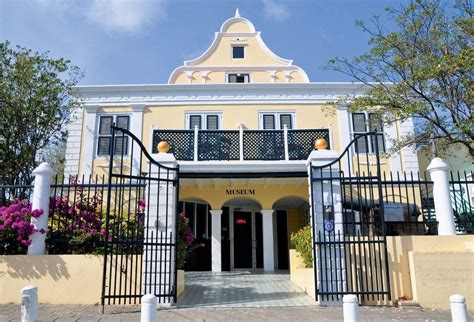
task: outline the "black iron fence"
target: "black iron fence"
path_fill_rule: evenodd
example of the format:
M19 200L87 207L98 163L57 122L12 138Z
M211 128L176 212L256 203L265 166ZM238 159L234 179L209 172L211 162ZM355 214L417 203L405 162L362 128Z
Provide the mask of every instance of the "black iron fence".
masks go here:
M49 254L99 254L103 253L105 229L105 218L107 189L107 177L96 175L87 177L76 176L68 178L61 176L55 176L51 185L51 193L46 249ZM9 206L17 200L31 200L34 185L0 185L0 208ZM111 186L112 190L128 191L139 188L143 190L144 184L123 182ZM134 196L134 202L138 204L141 196ZM26 252L26 246L21 251Z
M105 213L105 197L107 193L107 177L97 175L89 177L73 177L66 179L61 176L55 177L51 186L51 197L49 227L47 239L47 252L52 254L91 253L101 253L103 249L103 233ZM438 224L436 218L433 196L433 183L426 173L399 173L387 172L382 174L381 180L384 202L386 235L437 235ZM450 177L451 202L455 219L457 234L474 234L474 177L472 172L451 172ZM345 209L351 209L351 216L345 218L349 233L351 227L356 231L362 231L363 227L351 226L351 219L360 212L369 212L364 208L372 207L372 211L376 214L379 206L370 202L362 196L370 196L370 189L361 182L355 184L343 176L341 181L344 204ZM33 185L0 185L0 207L8 206L15 200L30 200L33 190ZM136 189L141 188L135 183L113 184L112 189ZM135 196L135 202L139 202L141 197ZM352 196L361 196L358 201Z
M296 130L183 130L153 130L153 153L157 153L157 146L160 141L167 141L170 145L170 152L175 154L176 160L193 161L265 160L306 160L314 148L315 140L322 138L329 142L329 129L300 129Z

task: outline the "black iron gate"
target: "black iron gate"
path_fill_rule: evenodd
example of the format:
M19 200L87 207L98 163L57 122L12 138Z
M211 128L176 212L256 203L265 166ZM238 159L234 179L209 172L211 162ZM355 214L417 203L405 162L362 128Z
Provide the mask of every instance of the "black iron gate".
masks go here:
M316 296L322 302L341 301L344 294L353 294L358 296L361 303L371 301L380 302L390 300L390 289L383 198L381 184L380 155L383 150L383 140L380 133L369 133L358 135L338 158L333 161L324 160L313 162L310 169L311 187L313 239L313 261L315 269ZM321 156L330 151L321 152ZM325 156L332 160L331 156Z
M154 160L137 137L125 129L113 126L107 136L99 137L98 148L99 152L109 149L109 164L106 219L106 227L104 233L104 256L103 281L101 302L103 307L107 304L139 304L142 294L156 294L159 303L176 303L177 279L177 241L176 243L179 181L179 170L177 166L166 166Z

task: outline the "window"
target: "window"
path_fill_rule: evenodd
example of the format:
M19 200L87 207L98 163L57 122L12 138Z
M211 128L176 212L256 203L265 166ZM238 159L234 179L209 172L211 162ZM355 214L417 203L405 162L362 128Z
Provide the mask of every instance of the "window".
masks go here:
M377 137L378 145L379 152L385 152L385 148L383 132L383 125L381 121L376 114L372 113L352 113L353 129L353 134L355 139L358 135L365 134L369 132L379 132L383 134ZM375 144L375 136L366 136L356 141L355 147L356 153L375 153L376 149Z
M106 116L100 116L99 125L99 130L97 154L98 156L110 155L110 148L112 136L112 125L115 121L116 126L128 130L129 128L129 116L121 115L110 115ZM128 155L128 136L122 136L122 132L115 132L115 142L114 155Z
M232 49L232 55L233 59L243 59L245 55L244 50L244 46L233 46Z
M294 117L294 113L283 112L274 112L270 113L260 113L260 129L284 129L285 124L288 129L293 129Z
M250 81L250 75L248 74L228 74L228 83L249 83Z
M189 114L186 116L187 122L187 129L193 129L197 126L198 129L216 130L220 129L221 119L221 114L200 113L198 114Z

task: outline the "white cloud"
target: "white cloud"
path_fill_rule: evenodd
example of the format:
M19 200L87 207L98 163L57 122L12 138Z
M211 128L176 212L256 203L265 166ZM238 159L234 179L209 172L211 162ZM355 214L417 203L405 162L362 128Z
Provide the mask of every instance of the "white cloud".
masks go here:
M279 21L283 21L289 17L289 11L285 4L283 2L276 0L263 0L264 9L264 13L266 17Z
M163 9L162 0L93 0L90 6L85 13L87 18L91 21L102 27L108 31L114 32L139 33L144 28L163 16Z

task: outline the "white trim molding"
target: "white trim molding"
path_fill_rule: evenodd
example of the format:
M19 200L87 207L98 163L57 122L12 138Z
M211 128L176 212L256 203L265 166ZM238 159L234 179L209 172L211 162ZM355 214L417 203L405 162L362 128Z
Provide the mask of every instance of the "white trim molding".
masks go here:
M270 83L266 84L248 83L222 84L188 84L172 85L168 84L122 85L76 86L75 91L76 98L88 105L115 106L130 106L130 104L158 105L216 105L227 104L232 105L253 104L327 104L345 98L349 95L360 96L365 94L369 87L361 83L342 82L338 83L325 82L327 83Z

